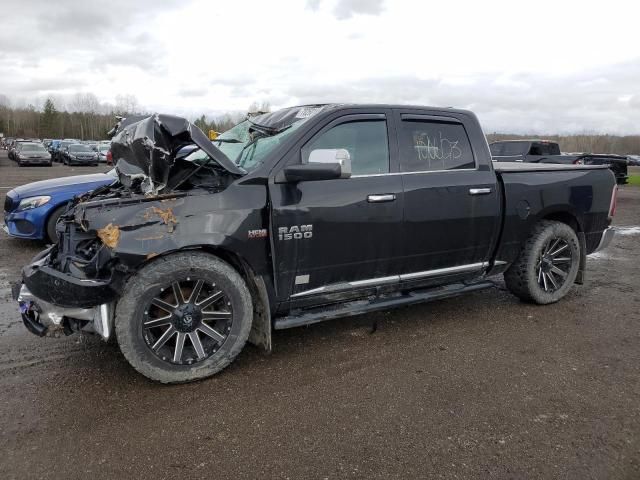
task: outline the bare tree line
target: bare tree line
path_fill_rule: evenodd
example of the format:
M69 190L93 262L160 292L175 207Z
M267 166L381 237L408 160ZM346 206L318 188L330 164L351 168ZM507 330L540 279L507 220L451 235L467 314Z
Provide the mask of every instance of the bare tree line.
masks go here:
M32 104L17 106L12 106L8 97L0 94L0 130L5 137L46 138L106 139L108 131L113 127L116 115L122 116L145 113L134 95L117 95L114 104L101 103L93 93L79 93L69 97L49 97L38 107ZM520 135L501 133L487 134L488 141L512 139L541 138L557 141L564 152L579 152L625 154L640 154L640 135L623 136L590 134L562 135ZM246 115L235 112L209 118L204 114L195 119L194 123L206 133L210 130L224 132L242 120ZM268 102L253 102L248 109L249 115L272 110Z
M101 103L93 93L79 93L69 97L50 97L45 100L42 106L32 104L13 106L9 98L4 95L0 95L0 131L7 137L64 138L93 139L99 140L107 138L107 133L114 124L116 115L124 115L140 112L140 107L135 96L131 95L117 95L115 104Z
M36 138L68 138L101 140L107 138L107 133L114 125L116 116L123 116L146 113L133 95L117 95L115 104L101 103L93 93L80 93L68 98L47 98L41 106L37 107L32 104L13 106L7 96L0 95L0 131L7 137ZM234 113L227 113L213 118L202 115L195 120L195 124L206 133L210 130L221 132L227 130L244 118L246 114ZM268 102L254 103L249 108L249 112L270 111Z

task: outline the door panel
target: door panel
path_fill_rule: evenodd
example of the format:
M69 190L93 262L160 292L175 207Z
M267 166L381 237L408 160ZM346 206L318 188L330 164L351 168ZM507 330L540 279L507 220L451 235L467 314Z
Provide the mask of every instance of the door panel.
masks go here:
M403 252L405 256L404 272L410 273L480 263L488 260L495 236L499 206L494 173L474 170L466 171L432 172L403 175L405 199L403 233ZM469 193L471 189L488 189L490 193L473 195Z
M495 174L490 170L478 170L469 139L462 123L456 118L420 116L397 111L395 117L398 135L399 168L402 172L404 194L402 247L404 256L403 269L405 274L413 273L412 278L420 278L419 272L430 278L449 275L447 269L464 266L469 268L456 269L458 276L473 276L481 269L484 262L488 261L499 224L499 196ZM437 275L426 273L438 269Z
M295 185L279 184L273 186L273 231L279 272L287 276L282 281L293 285L286 290L293 294L341 283L377 278L399 273L399 260L401 256L398 231L402 216L402 183L400 177L387 175L312 182L301 182ZM293 226L304 227L313 234L308 237L286 239L276 234L284 227L289 232ZM375 194L394 195L394 201L370 202L368 197Z
M321 299L323 287L378 278L400 273L401 247L398 235L403 213L403 199L402 180L399 175L390 175L389 144L395 145L389 137L386 113L372 112L367 114L347 115L330 119L314 136L298 147L285 164L307 162L311 151L318 149L344 149L349 152L353 174L352 178L292 183L270 183L270 194L272 202L272 232L279 289L279 300L286 301L291 296ZM279 172L275 170L274 178L281 179Z

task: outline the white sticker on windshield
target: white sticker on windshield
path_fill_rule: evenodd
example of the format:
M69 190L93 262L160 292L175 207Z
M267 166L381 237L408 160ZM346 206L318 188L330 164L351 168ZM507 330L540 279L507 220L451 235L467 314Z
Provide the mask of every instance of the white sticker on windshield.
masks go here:
M314 115L319 111L321 107L302 107L297 113L295 117L295 118L299 119L306 118L310 117Z

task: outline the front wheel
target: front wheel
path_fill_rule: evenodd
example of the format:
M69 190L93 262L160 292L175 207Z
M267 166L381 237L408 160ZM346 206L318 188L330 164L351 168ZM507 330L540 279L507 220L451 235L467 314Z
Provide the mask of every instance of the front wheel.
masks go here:
M117 304L115 324L116 336L121 350L125 357L136 370L150 379L164 383L182 383L209 377L220 371L230 364L241 351L249 335L253 313L252 300L245 282L235 269L214 256L200 252L181 252L157 259L143 268L127 282L123 295Z
M560 222L544 220L538 223L524 245L517 259L504 274L506 286L513 294L525 301L540 304L547 304L556 302L565 296L573 285L578 273L580 261L580 245L575 231L568 225Z
M63 204L55 209L49 216L45 224L45 230L46 236L45 240L51 243L56 243L58 240L58 235L56 229L56 225L60 217L64 212L67 208L67 204Z

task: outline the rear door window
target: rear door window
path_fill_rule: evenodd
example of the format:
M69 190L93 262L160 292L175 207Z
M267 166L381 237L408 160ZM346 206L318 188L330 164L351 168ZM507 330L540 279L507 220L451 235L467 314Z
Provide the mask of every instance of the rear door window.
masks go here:
M442 170L469 169L475 168L475 162L468 137L462 124L425 120L403 119L400 124L399 138L400 144L400 171L405 172L438 171Z

